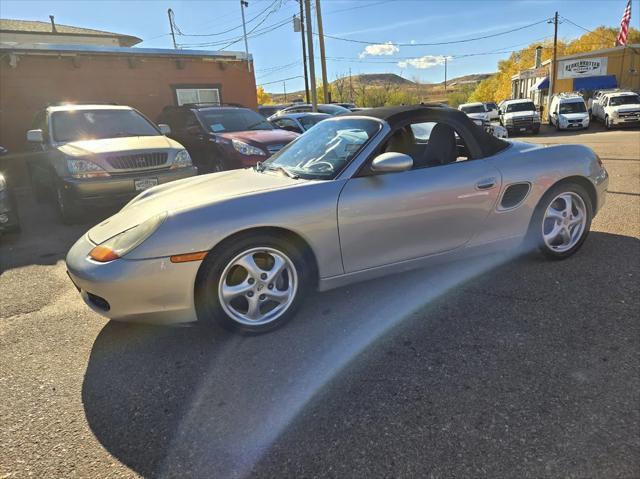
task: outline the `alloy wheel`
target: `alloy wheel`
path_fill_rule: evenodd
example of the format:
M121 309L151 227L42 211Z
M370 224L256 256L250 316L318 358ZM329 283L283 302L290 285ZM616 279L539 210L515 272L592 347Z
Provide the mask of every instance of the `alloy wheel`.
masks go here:
M568 251L576 245L584 234L587 221L587 210L584 201L581 196L573 192L566 192L558 195L552 200L546 210L542 223L542 234L545 245L552 251L560 253Z
M230 318L241 324L248 326L258 326L270 323L282 316L294 301L298 287L298 277L296 269L290 258L281 251L267 247L249 249L237 255L229 262L221 274L218 289L218 297L220 305Z

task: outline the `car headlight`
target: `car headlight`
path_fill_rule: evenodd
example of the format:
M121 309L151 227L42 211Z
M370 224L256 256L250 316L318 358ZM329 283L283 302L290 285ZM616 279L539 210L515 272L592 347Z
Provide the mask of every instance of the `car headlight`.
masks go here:
M616 110L612 110L610 116L616 118L618 117L618 112Z
M3 175L1 173L0 176L0 191L4 190L6 187L6 181Z
M171 164L171 168L179 168L192 166L192 160L187 150L180 150L176 155L172 163Z
M235 150L244 155L251 156L266 156L266 153L262 150L258 148L241 141L233 139L232 144Z
M108 177L111 175L98 165L90 161L83 159L67 159L67 166L72 177L82 179L101 177Z
M95 247L90 251L89 256L92 259L99 262L109 262L124 256L142 243L153 234L167 217L167 212L156 215L141 223L114 236Z

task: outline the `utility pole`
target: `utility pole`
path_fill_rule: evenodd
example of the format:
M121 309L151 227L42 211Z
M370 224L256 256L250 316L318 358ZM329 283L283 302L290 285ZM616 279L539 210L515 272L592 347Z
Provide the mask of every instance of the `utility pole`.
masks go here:
M245 0L240 0L241 11L242 17L243 32L244 36L245 51L247 60L247 63L249 71L251 71L251 63L249 59L248 45L246 28L245 19L244 8L248 8L249 3Z
M349 83L350 91L349 100L352 104L353 102L353 92L352 77L351 68L349 68Z
M549 90L547 101L547 115L549 115L550 110L550 106L553 93L555 86L557 75L557 45L558 23L558 13L556 10L553 21L554 25L554 36L553 49L551 71Z
M447 90L447 57L445 54L444 63L444 87L445 93Z
M307 38L309 62L310 87L312 110L313 112L317 112L317 95L315 75L315 67L313 45L313 37L311 17L311 11L310 0L304 0L305 6L305 16L307 32Z
M284 100L286 104L287 100L286 83L286 82L287 81L283 81Z
M309 81L307 64L306 47L305 32L303 8L303 0L298 0L300 8L300 26L302 46L302 51L304 72L306 103L310 103Z
M171 8L169 8L167 12L169 20L170 25L171 35L172 36L174 49L178 49L176 44L174 28L173 23L173 12Z
M329 85L327 79L326 61L322 18L320 0L316 0L316 8L319 42L320 53L321 59L321 64L323 87L323 100L325 104L330 103L330 98Z

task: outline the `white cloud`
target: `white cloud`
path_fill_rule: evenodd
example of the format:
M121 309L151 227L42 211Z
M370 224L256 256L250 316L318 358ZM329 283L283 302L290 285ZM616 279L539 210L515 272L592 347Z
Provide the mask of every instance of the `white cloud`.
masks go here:
M399 48L395 45L390 42L386 42L388 43L380 44L368 45L359 55L360 58L364 58L368 55L373 56L392 55L399 52Z
M440 56L426 55L426 56L405 60L398 62L398 67L403 68L412 67L418 69L426 69L440 65L444 64L445 60L445 56Z

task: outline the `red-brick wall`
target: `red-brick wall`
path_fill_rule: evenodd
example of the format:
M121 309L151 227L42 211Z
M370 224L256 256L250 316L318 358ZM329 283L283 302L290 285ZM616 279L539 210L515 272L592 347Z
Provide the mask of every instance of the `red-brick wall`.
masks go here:
M134 107L155 121L163 106L176 104L173 85L214 85L220 88L221 100L226 103L236 103L255 109L257 105L255 79L253 73L248 71L246 62L220 62L196 58L179 59L160 57L82 55L73 58L62 56L28 55L20 56L16 68L10 67L8 55L0 59L0 144L16 154L24 150L26 143L26 132L30 127L35 113L47 104L61 101L82 102L113 102ZM4 160L5 168L13 169L17 159Z

